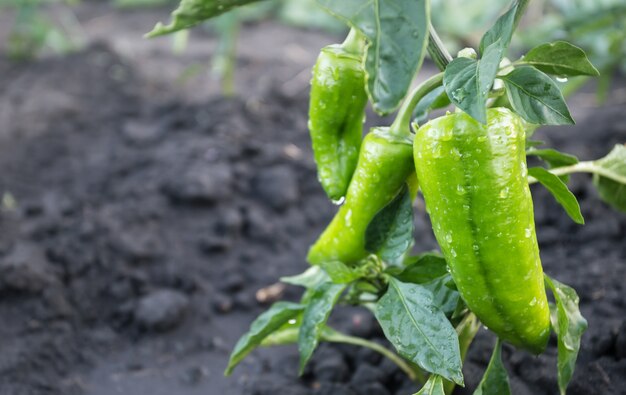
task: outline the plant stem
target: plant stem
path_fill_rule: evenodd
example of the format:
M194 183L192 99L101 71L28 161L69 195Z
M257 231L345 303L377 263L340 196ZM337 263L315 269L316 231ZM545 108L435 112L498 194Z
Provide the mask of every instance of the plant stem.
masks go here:
M431 22L429 25L429 40L427 49L433 61L436 65L440 71L444 71L446 67L453 59L450 53L448 52Z
M622 184L626 184L626 177L618 174L598 165L593 161L586 161L571 165L548 170L553 174L559 176L575 173L587 173L596 174ZM529 184L537 183L539 180L529 176L528 179Z
M419 85L409 94L408 99L405 99L393 123L390 128L390 133L399 136L408 136L410 133L410 125L412 113L415 107L424 96L436 88L442 85L443 81L443 73L438 73L425 81Z
M346 52L356 54L362 54L365 46L365 41L362 35L357 29L351 28L346 38L341 46Z
M424 373L413 368L403 359L398 355L379 344L360 338L347 335L334 331L323 335L322 340L330 342L350 344L368 348L381 354L389 359L397 365L401 370L405 372L410 379L420 384L424 384L426 380Z

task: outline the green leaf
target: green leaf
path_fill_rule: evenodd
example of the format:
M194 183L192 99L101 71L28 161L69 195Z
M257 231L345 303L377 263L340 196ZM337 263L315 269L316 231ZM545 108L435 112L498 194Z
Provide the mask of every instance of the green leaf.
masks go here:
M538 157L549 164L551 168L555 168L565 166L573 165L579 162L576 156L560 152L556 150L552 149L538 149L532 148L527 150L526 154L529 155Z
M621 183L602 176L596 173L593 180L594 184L598 190L601 199L612 206L621 211L626 212L626 183ZM622 145L616 145L610 153L605 157L595 162L595 164L601 167L605 172L616 175L626 180L626 146Z
M497 43L497 46L501 48L501 52L504 53L510 42L515 25L515 19L518 8L518 2L516 1L510 9L497 20L493 27L492 27L482 36L479 48L480 53L484 56L488 47Z
M358 268L352 268L339 261L325 261L320 264L321 268L327 273L333 283L340 284L347 284L352 282L364 276L364 272Z
M443 83L448 96L453 104L468 114L481 123L486 123L486 101L487 95L481 94L478 78L479 65L478 61L470 58L460 57L451 61L446 68L444 74Z
M369 41L365 63L367 78L367 90L375 111L381 114L387 114L396 109L406 94L415 75L420 68L425 54L429 35L430 9L428 0L414 0L410 1L394 0L316 0L319 4L331 14L346 22L349 26L358 29Z
M400 191L393 200L376 214L368 226L365 233L365 247L368 251L377 255L384 261L391 264L395 264L411 247L413 242L413 233L414 229L413 218L412 201L408 187L405 183Z
M224 375L230 375L235 367L255 348L270 334L281 327L290 320L294 318L304 310L304 306L295 303L287 302L276 302L267 311L262 314L252 323L248 332L241 337L235 346Z
M439 86L427 94L419 101L413 112L413 118L417 124L421 124L425 122L429 113L433 110L439 109L448 106L451 102L447 95L443 86Z
M297 275L291 276L285 276L280 278L280 281L289 284L297 286L301 286L307 288L313 288L323 282L327 282L329 280L329 276L318 266L312 266L304 272Z
M443 384L443 380L441 376L435 375L431 375L420 391L413 395L445 395Z
M502 362L501 355L501 340L498 338L492 356L482 379L478 387L474 392L473 395L511 395L511 391L507 372Z
M527 121L534 124L549 125L557 125L574 124L564 99L556 83L548 76L533 67L527 66L514 69L511 73L501 77L505 83L508 98L514 110L523 118Z
M398 279L403 282L421 284L429 282L448 273L445 259L441 254L434 252L431 252L409 257L405 259L404 264L406 268L395 276Z
M536 179L554 196L558 203L562 206L573 221L579 224L584 224L584 219L581 213L579 204L576 198L559 177L540 167L528 168L528 174Z
M564 395L568 384L572 377L575 367L577 357L580 347L581 338L587 327L587 322L580 312L579 307L579 298L574 289L551 278L546 275L545 282L552 291L556 302L557 312L556 317L558 322L553 322L553 326L556 330L558 337L558 355L557 359L558 377L558 382L561 394Z
M501 62L510 43L515 24L515 19L519 5L516 1L511 8L497 20L493 27L484 34L481 40L479 48L481 55L478 67L478 83L481 95L485 96L485 101L493 84Z
M590 62L583 50L565 41L555 41L557 42L543 44L531 49L521 60L523 63L531 65L548 74L564 76L577 76L581 75L594 76L598 76L599 72Z
M454 288L451 288L448 284L453 281L450 274L445 275L426 283L422 284L423 287L430 291L433 295L433 304L447 316L451 316L455 310L458 304L460 296L458 291Z
M429 372L439 375L463 386L459 345L457 334L443 312L434 305L433 294L421 285L403 283L391 277L387 291L376 305L375 314L387 338L394 346L400 355Z
M298 338L298 347L300 354L300 374L302 374L306 365L318 344L323 329L332 309L346 286L342 284L335 284L326 282L319 285L315 288L309 299L302 318L301 327Z
M260 0L181 0L178 8L173 11L171 15L171 21L166 26L159 21L152 31L147 34L147 37L154 37L171 33L181 30L189 28L199 23L229 11L234 8L251 3L255 2Z

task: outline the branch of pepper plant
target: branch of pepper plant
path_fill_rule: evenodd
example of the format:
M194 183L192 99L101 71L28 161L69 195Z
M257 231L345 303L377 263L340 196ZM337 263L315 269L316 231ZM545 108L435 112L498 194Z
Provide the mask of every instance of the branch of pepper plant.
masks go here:
M626 177L615 173L599 165L594 161L585 161L572 165L547 170L553 174L559 176L577 173L589 173L598 175L622 184L626 184ZM530 175L527 180L529 184L537 183L539 181Z

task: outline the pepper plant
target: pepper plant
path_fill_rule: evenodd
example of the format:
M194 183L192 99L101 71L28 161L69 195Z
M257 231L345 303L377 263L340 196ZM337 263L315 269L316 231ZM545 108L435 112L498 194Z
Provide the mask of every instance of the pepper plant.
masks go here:
M491 360L475 394L506 394L511 392L500 354L503 341L534 354L544 352L551 330L558 338L558 386L564 394L574 371L581 338L588 324L579 311L575 290L543 273L535 229L530 184L539 183L548 189L576 224L585 222L575 196L566 188L569 173L590 172L602 200L626 212L626 146L618 145L604 158L586 163L530 139L539 125L566 125L574 123L555 78L599 75L582 50L569 42L559 41L539 45L517 60L505 57L511 39L529 0L516 0L484 34L477 49L465 48L454 58L447 52L430 20L429 0L316 0L320 7L347 24L351 31L343 43L323 48L313 69L309 126L320 181L329 198L341 205L334 218L309 251L307 258L312 267L300 275L282 278L284 282L307 288L299 303L279 301L258 317L235 346L226 370L227 375L257 346L298 343L301 373L320 341L357 344L384 354L418 384L424 385L418 394L450 394L456 385L464 385L461 365L481 322L498 337ZM339 302L364 306L373 312L395 352L376 343L339 332L326 324L332 309ZM182 0L169 25L158 24L150 36L171 33L253 1L249 0ZM413 200L421 190L441 252L413 253ZM362 123L367 100L380 115L398 111L392 125L372 128L362 139ZM441 71L409 90L427 53ZM426 123L431 110L451 105L456 109ZM540 158L546 167L527 167L527 155Z

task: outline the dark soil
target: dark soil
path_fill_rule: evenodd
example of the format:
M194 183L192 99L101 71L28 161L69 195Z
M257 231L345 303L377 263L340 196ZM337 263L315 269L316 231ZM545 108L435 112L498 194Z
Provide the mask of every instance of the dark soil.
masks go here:
M297 299L300 289L275 285L279 277L304 271L306 250L332 216L334 209L317 183L306 127L307 91L270 83L257 95L242 95L234 100L216 97L194 104L153 94L155 85L143 77L138 66L101 44L76 54L21 64L0 60L0 188L4 194L0 216L0 393L13 395L70 394L186 395L191 394L356 394L365 395L410 394L417 390L392 364L369 351L353 347L322 344L301 380L296 376L297 352L292 346L254 352L228 379L222 376L230 349L252 320L276 298ZM577 289L583 314L590 322L569 394L626 394L626 218L600 202L587 176L573 176L570 187L580 200L586 226L575 225L544 190L533 186L538 233L545 272ZM584 93L572 100L577 127L543 129L537 135L551 145L589 160L604 155L614 144L626 141L624 102L593 108ZM538 358L505 346L504 354L514 394L556 394L556 342L553 338L546 353ZM367 312L342 306L331 318L336 328L383 342L381 329ZM476 387L489 358L495 337L481 330L464 366L468 394ZM436 247L424 210L417 210L417 248L425 251ZM241 67L242 78L254 79L246 67ZM275 29L271 24L253 29Z

